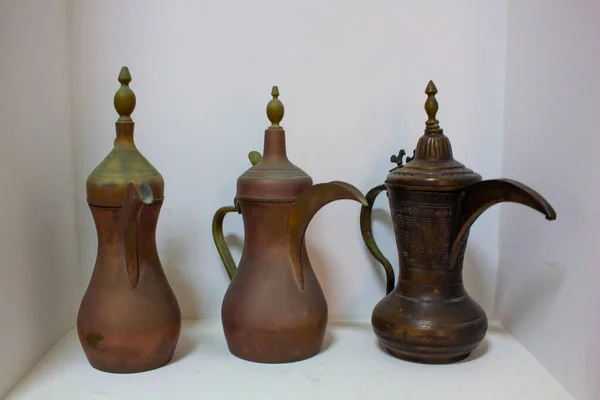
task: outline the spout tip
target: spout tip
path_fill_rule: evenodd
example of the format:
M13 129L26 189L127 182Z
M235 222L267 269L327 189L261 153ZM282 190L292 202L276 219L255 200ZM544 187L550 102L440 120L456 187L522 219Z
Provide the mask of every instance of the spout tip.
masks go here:
M367 199L359 191L359 195L357 196L358 200L364 208L369 206L369 203Z
M330 184L334 184L341 187L352 195L349 197L345 197L343 198L355 200L359 202L364 206L368 206L369 205L368 201L358 188L348 183L341 181L331 181Z
M557 215L556 212L550 203L545 199L540 197L541 198L540 205L541 207L538 208L538 212L539 211L544 215L546 220L551 221L556 220Z

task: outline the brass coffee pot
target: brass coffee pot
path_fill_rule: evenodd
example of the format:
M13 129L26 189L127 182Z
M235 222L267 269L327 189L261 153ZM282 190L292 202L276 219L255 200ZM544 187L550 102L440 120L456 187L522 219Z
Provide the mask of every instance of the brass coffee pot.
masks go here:
M114 98L114 106L120 116L116 123L116 136L113 149L91 173L86 182L87 199L96 227L98 239L97 257L92 276L80 306L77 321L78 335L85 354L93 367L106 372L121 373L142 372L160 367L171 360L180 334L181 320L179 305L162 269L156 246L155 234L160 210L164 199L164 179L150 162L139 152L134 142L134 122L130 116L135 107L137 97L129 87L131 77L128 69L123 67L119 76L120 87Z
M503 179L481 181L482 177L454 159L450 142L443 132L436 117L438 109L435 85L430 81L425 92L428 97L425 103L425 109L428 115L424 135L420 138L412 158L408 157L403 166L404 149L391 159L398 164L388 175L385 184L373 188L366 196L369 204L361 208L360 222L362 237L370 252L385 268L387 279L387 295L376 306L372 314L372 324L376 335L391 355L406 360L427 363L451 363L465 358L482 342L487 330L487 318L484 311L467 293L463 285L462 272L463 260L470 228L474 222L486 209L499 202L513 202L526 205L544 214L548 220L555 220L556 213L549 203L534 190L516 181ZM371 224L371 210L376 197L382 191L387 191L399 255L400 276L394 288L394 272L390 263L383 255L374 241Z
M279 124L285 114L277 87L272 88L273 99L267 104L267 115L272 124L264 133L264 153L252 152L248 155L253 166L238 178L234 206L222 207L215 214L212 227L215 244L231 281L223 300L222 309L223 328L230 352L240 358L261 363L280 363L297 361L312 357L320 351L326 328L328 313L326 300L308 257L304 238L305 232L312 218L320 208L335 200L348 199L367 204L363 196L354 186L341 182L333 182L314 185L310 176L289 161L286 154L285 131ZM231 212L241 213L244 221L245 241L240 261L237 269L224 239L222 226L225 215Z

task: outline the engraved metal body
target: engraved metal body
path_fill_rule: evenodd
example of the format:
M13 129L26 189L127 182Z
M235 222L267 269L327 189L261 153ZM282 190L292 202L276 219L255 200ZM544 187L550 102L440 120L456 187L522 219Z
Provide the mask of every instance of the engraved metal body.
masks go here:
M459 205L460 192L442 192L412 191L388 188L390 208L399 255L400 273L393 295L382 300L376 307L372 316L373 329L391 354L404 359L432 363L444 363L460 360L470 353L484 338L487 328L487 318L482 308L469 297L463 285L462 268L466 238L461 243L457 266L452 269L448 268ZM398 340L399 334L404 340ZM392 327L388 321L393 321Z
M372 316L373 330L390 354L406 360L428 363L449 363L466 358L482 341L487 331L487 318L484 311L466 292L462 277L463 260L470 228L479 215L494 204L508 201L527 205L544 214L549 221L556 218L556 212L545 199L532 189L518 182L506 179L481 181L481 176L454 159L449 139L444 134L435 117L438 107L435 97L437 90L431 81L426 90L428 97L425 106L428 116L424 135L420 139L413 155L404 165L402 159L406 152L402 150L390 160L398 165L391 170L384 184L373 188L366 196L368 203L361 211L361 232L369 251L385 268L387 279L387 295L375 307ZM371 229L371 210L376 197L383 191L387 192L398 250L400 271L397 283L391 265L376 245Z

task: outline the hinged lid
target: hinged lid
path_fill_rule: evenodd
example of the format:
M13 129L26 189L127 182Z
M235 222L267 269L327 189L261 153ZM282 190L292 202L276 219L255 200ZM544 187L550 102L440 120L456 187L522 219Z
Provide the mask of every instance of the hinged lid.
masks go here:
M114 107L120 116L116 123L116 136L113 149L93 171L89 176L86 183L87 199L89 205L109 207L122 207L126 187L131 181L139 187L144 182L150 186L155 202L163 201L164 191L164 182L163 178L150 162L141 154L135 145L133 137L134 123L130 116L134 110L136 102L135 94L129 87L131 77L127 67L123 67L118 78L121 85L114 97Z
M284 129L279 125L284 115L284 106L278 98L280 93L275 85L272 90L272 99L267 106L267 115L271 123L264 135L264 148L262 158L237 179L237 193L236 198L243 201L272 202L292 202L306 188L312 186L312 179L304 171L293 164L287 158ZM255 151L249 157L255 162Z
M435 96L438 90L431 80L425 91L428 97L425 103L425 107L428 117L424 134L419 140L413 158L407 158L407 163L402 166L402 157L405 153L402 149L397 156L392 156L392 162L396 162L398 166L390 171L386 180L386 184L393 187L400 186L410 189L427 190L457 190L482 179L480 175L467 168L453 158L452 148L448 138L440 127L436 115L438 108L438 103Z

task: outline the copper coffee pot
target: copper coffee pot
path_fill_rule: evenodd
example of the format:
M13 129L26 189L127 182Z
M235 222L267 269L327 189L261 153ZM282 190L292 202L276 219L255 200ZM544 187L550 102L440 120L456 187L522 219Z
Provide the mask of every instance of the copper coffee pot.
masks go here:
M367 204L363 195L354 187L342 181L313 185L311 177L288 160L286 153L285 132L279 124L284 114L284 108L278 97L278 88L274 87L272 93L273 98L267 106L267 115L272 124L264 133L264 155L252 151L248 156L253 166L238 178L234 206L219 208L213 219L213 235L215 243L231 281L222 303L222 321L225 335L230 352L240 358L256 362L271 363L293 362L311 357L320 351L327 323L327 303L307 255L304 237L306 229L315 213L325 205L335 200L350 199ZM244 221L245 241L239 267L236 267L223 236L223 219L228 212L241 212Z
M547 220L555 220L556 213L549 203L534 190L516 181L504 179L482 181L480 176L454 159L450 142L441 129L436 118L438 104L435 98L437 89L431 80L425 92L428 96L425 106L428 117L424 134L420 139L413 156L403 165L404 150L391 159L399 165L390 171L384 184L373 188L367 195L368 205L361 208L360 224L363 238L370 252L385 268L387 279L387 296L376 305L372 314L372 325L380 341L392 355L407 360L428 363L451 363L465 358L482 342L487 330L487 318L484 311L467 293L463 285L462 272L463 260L470 228L474 222L486 209L499 202L514 202L529 206L545 215ZM390 263L381 253L374 240L371 229L371 211L376 195L387 190L399 255L400 275L394 288L394 272Z
M130 116L135 107L135 95L128 85L131 79L128 69L123 67L119 76L121 87L114 97L114 105L120 116L116 123L116 136L113 149L91 174L87 181L87 200L95 222L98 236L98 250L96 262L90 282L80 306L77 322L78 335L86 356L93 367L106 372L123 373L140 372L157 368L167 363L172 357L180 334L181 318L178 303L163 271L156 248L155 234L158 217L163 202L164 186L163 177L137 149L133 139L134 123Z

